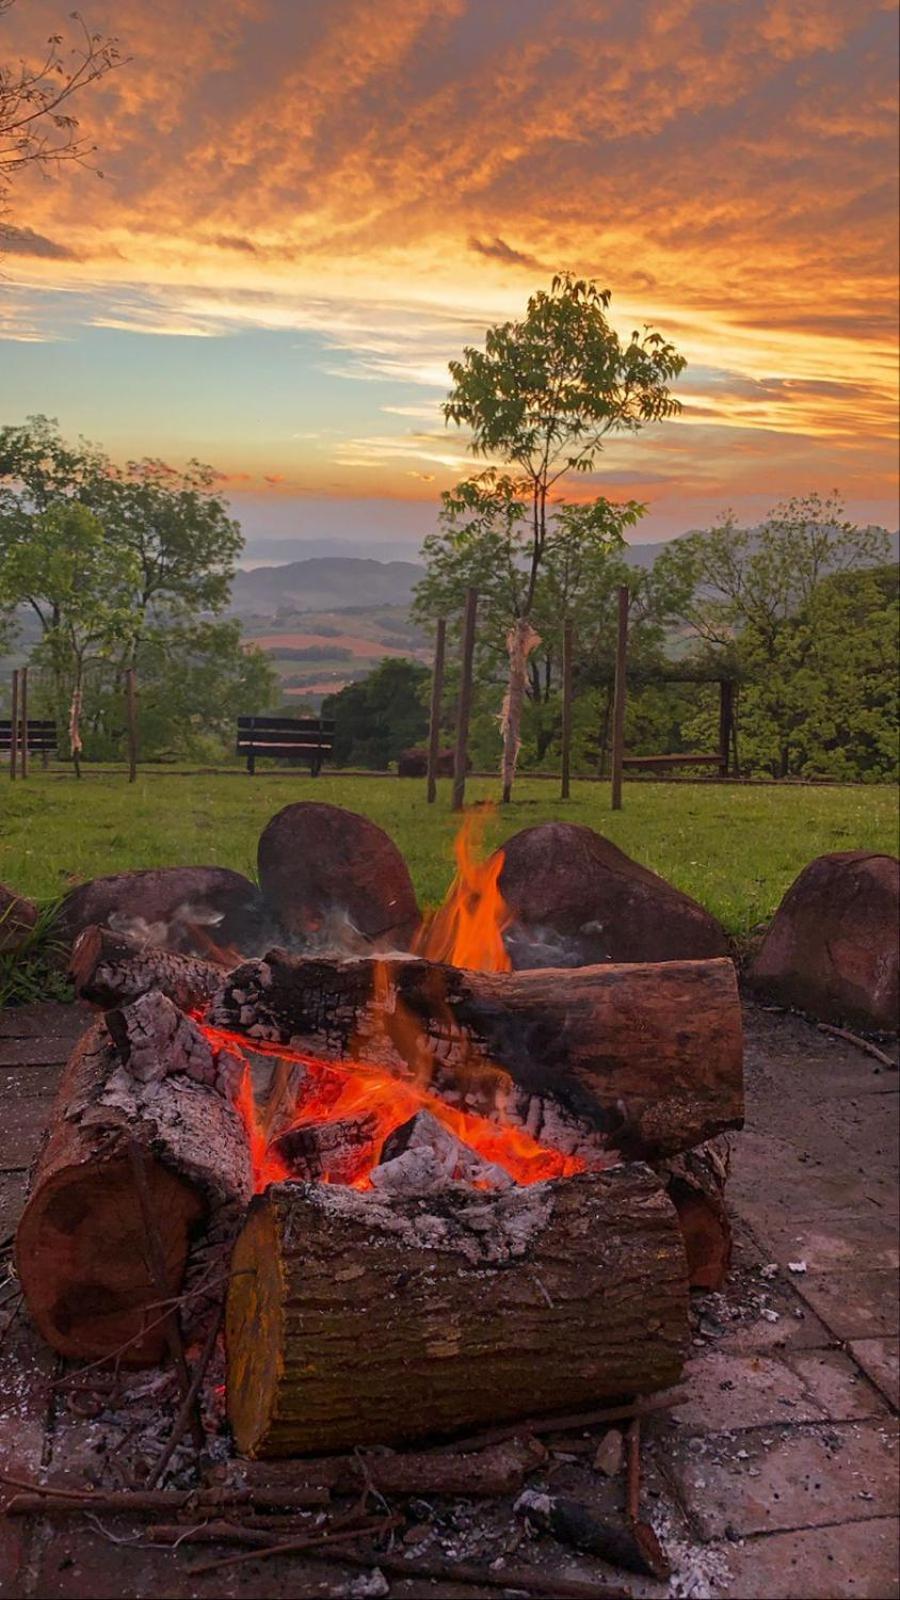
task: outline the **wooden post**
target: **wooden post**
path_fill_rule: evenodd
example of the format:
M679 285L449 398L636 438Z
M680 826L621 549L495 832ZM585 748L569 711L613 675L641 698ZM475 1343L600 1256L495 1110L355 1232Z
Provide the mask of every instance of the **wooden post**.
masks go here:
M19 686L19 672L16 668L12 674L11 706L10 745L10 778L13 782L17 775L18 753Z
M566 800L570 798L570 774L572 719L573 626L571 619L566 618L564 625L563 647L562 718L561 755L561 783L560 798Z
M730 680L720 679L719 684L720 699L719 714L719 779L727 779L729 772L729 758L731 738L733 685Z
M459 694L452 802L452 809L457 812L463 808L467 763L468 736L472 694L472 677L478 595L474 588L468 588L466 594L462 654L462 671Z
M132 666L126 670L126 709L129 759L129 783L133 783L136 779L137 771L137 734L136 711L135 670Z
M20 677L20 712L21 732L20 755L20 772L23 779L27 778L28 774L28 666L21 668Z
M437 775L440 741L440 721L444 674L446 634L446 619L439 618L437 624L431 694L427 775L427 804L435 802L437 786Z
M629 593L627 586L618 586L618 599L617 636L611 765L612 810L620 810L622 806L622 764L624 749L624 730L626 695L626 681Z

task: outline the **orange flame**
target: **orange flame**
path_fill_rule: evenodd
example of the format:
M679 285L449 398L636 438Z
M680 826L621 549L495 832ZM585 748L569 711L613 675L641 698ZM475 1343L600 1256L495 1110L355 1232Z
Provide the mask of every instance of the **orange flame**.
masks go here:
M371 1121L373 1132L352 1163L350 1187L370 1190L372 1169L379 1164L385 1139L420 1110L426 1109L455 1137L492 1164L504 1169L520 1186L585 1171L587 1160L542 1145L522 1128L452 1107L430 1090L433 1062L427 1034L395 992L388 961L376 962L369 1022L406 1062L408 1078L366 1061L362 1053L374 1045L358 1039L349 1059L331 1062L289 1047L258 1042L198 1021L215 1049L227 1051L242 1064L235 1107L246 1127L256 1192L292 1176L272 1139L294 1130L343 1121ZM504 857L499 850L485 862L478 858L486 814L469 812L455 841L457 871L442 905L420 932L415 951L428 958L483 971L509 971L512 965L502 939L511 918L498 885ZM252 1072L245 1050L304 1070L294 1106L276 1129L269 1129L254 1096ZM339 1178L329 1172L326 1154L319 1182L347 1181L346 1159Z
M485 861L477 859L488 811L483 809L468 812L454 842L457 872L441 906L423 926L414 945L415 951L431 960L445 962L464 968L494 972L511 971L511 961L501 936L512 919L498 885L505 855L499 849Z

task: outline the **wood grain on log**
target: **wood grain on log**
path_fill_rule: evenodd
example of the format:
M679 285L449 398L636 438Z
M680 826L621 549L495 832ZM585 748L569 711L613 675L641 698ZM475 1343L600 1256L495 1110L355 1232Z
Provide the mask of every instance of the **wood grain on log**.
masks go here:
M223 967L196 957L180 954L155 946L141 947L106 928L92 926L83 930L74 944L68 970L78 996L105 1008L127 1004L152 991L159 991L184 1010L191 1010L206 1003L222 985L226 974Z
M381 1202L377 1197L334 1186L278 1184L256 1199L235 1248L226 1315L229 1415L240 1450L268 1457L412 1440L667 1387L677 1380L689 1341L686 1261L675 1212L654 1175L642 1165L623 1165L604 1172L492 1194L467 1191Z
M404 1072L421 1064L404 1054L424 1041L433 1056L434 1087L442 1094L461 1090L470 1109L491 1111L511 1078L517 1092L556 1099L569 1111L600 1129L621 1153L637 1157L663 1157L692 1147L743 1120L742 1042L739 1000L733 965L726 959L487 974L404 957L387 963L390 981L387 1005L373 1006L377 964L368 958L343 963L295 958L274 950L264 960L245 963L228 977L213 1005L212 1020L221 1026L332 1058L352 1056ZM417 1029L402 1025L411 1016Z
M52 1347L68 1357L101 1358L121 1350L123 1363L140 1366L159 1360L164 1344L164 1321L148 1260L146 1236L127 1145L133 1138L147 1151L146 1173L152 1205L159 1222L167 1281L176 1293L184 1282L192 1238L203 1221L209 1258L228 1247L253 1189L246 1133L233 1107L214 1086L187 1076L186 1062L199 1060L203 1037L196 1028L195 1050L166 1063L168 1074L143 1080L130 1073L104 1022L98 1022L79 1042L66 1069L51 1113L45 1145L36 1162L30 1196L16 1236L16 1264L28 1309L41 1334ZM128 1007L121 1014L125 1037L133 1020ZM182 1031L195 1028L182 1016Z

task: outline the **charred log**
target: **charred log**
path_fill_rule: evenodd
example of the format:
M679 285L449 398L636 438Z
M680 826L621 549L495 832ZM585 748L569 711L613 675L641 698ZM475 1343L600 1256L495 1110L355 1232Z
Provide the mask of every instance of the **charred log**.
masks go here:
M727 959L488 974L404 957L387 963L387 994L376 961L301 960L274 950L262 961L248 962L229 975L213 1005L212 1020L223 1027L335 1059L353 1055L399 1072L420 1071L423 1049L431 1057L434 1089L473 1110L490 1113L509 1095L549 1097L602 1132L626 1156L663 1157L693 1147L727 1128L740 1127L743 1117L742 1048L739 1000L733 966Z
M179 954L157 946L140 946L107 928L92 926L82 930L73 948L68 970L78 996L105 1008L127 1004L150 992L157 991L170 999L183 1010L191 1010L208 1002L222 985L227 971L222 966L193 956Z
M277 1184L255 1200L235 1249L226 1316L229 1416L241 1451L268 1457L412 1440L667 1387L679 1374L689 1341L686 1264L677 1218L657 1179L644 1166L632 1165L567 1180L492 1193L456 1191L390 1200L332 1186Z
M128 1144L134 1140L146 1154L143 1167L160 1238L166 1279L173 1298L183 1290L190 1257L190 1284L224 1271L224 1259L252 1190L248 1141L238 1115L216 1084L223 1070L200 1031L160 994L121 1011L110 1029L100 1021L81 1039L64 1073L16 1239L17 1269L30 1314L47 1343L67 1357L99 1358L118 1353L125 1364L140 1366L160 1359L166 1333ZM203 1254L190 1253L198 1230L204 1235ZM205 1304L198 1293L195 1310Z

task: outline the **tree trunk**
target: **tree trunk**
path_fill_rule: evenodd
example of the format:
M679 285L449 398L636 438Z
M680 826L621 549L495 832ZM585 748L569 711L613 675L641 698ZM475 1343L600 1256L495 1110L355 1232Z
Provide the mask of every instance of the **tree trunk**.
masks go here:
M254 1039L286 1044L327 1059L356 1058L406 1074L419 1070L424 1050L432 1053L434 1090L454 1096L468 1109L490 1114L511 1100L526 1107L529 1096L548 1097L605 1134L610 1145L630 1156L662 1158L701 1143L727 1128L743 1124L742 1040L739 998L733 964L726 959L485 973L405 957L382 964L367 958L343 963L295 958L274 950L265 960L246 963L229 976L212 1006L210 1021Z
M509 803L521 740L520 731L528 668L528 657L540 641L539 635L533 630L527 617L521 617L507 635L507 648L509 656L509 672L508 685L501 714L501 727L503 742L501 770L503 803Z
M337 1186L275 1185L256 1200L235 1249L226 1316L229 1415L239 1449L253 1456L276 1456L406 1442L666 1388L677 1380L689 1343L686 1264L675 1212L654 1176L643 1166L622 1166L600 1174L494 1193L449 1191L391 1202Z
M120 1351L124 1364L140 1366L159 1360L166 1337L130 1155L131 1140L145 1152L145 1166L171 1294L183 1289L193 1235L203 1226L204 1248L191 1256L190 1279L213 1272L221 1292L222 1252L228 1250L252 1191L248 1138L236 1111L211 1079L218 1071L214 1056L199 1029L159 995L122 1010L113 1023L114 1038L105 1022L98 1022L79 1042L64 1074L51 1114L46 1142L36 1164L29 1198L16 1237L16 1265L30 1315L48 1344L67 1357L98 1359Z

